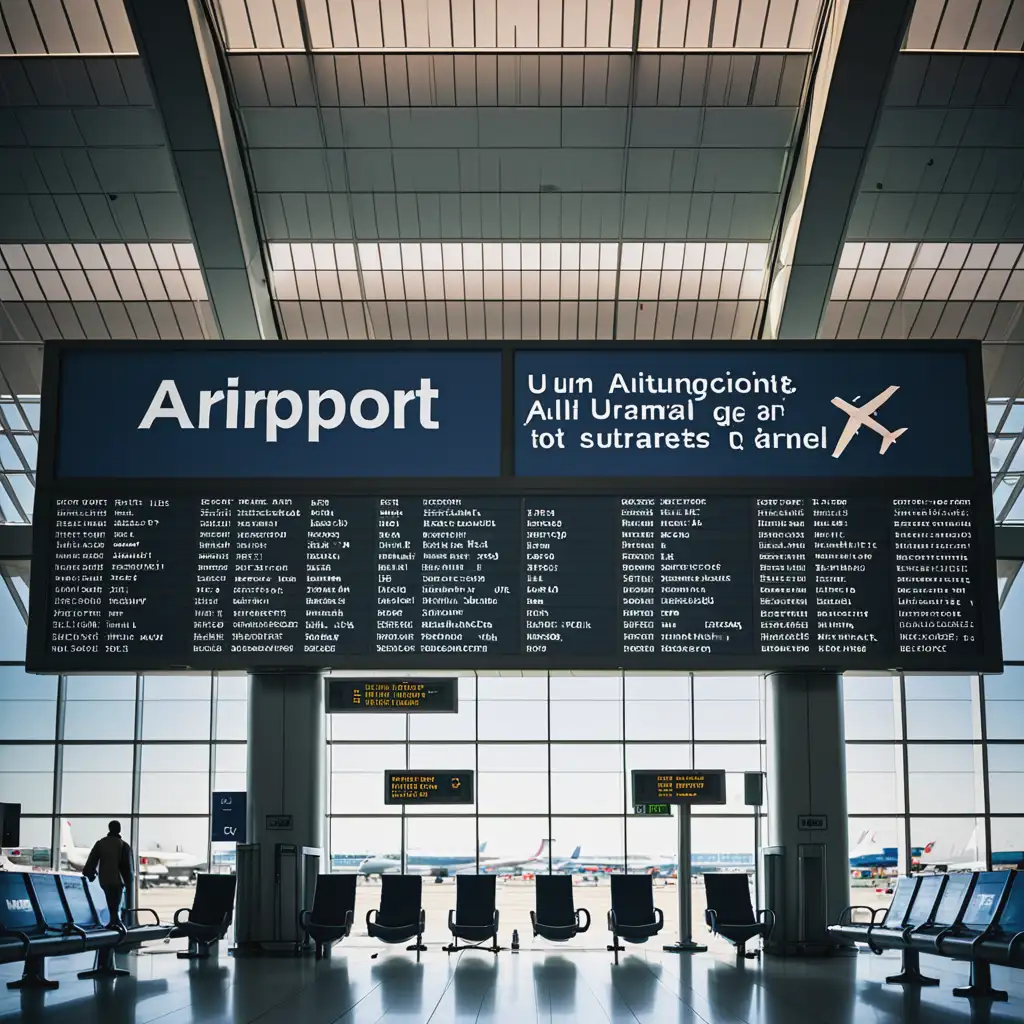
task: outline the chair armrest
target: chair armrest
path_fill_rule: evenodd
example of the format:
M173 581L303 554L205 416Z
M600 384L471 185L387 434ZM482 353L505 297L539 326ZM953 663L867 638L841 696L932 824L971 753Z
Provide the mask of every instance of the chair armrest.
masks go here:
M67 933L81 937L83 944L83 950L88 946L88 936L84 929L72 922L66 925Z
M659 927L663 927L664 923L664 916L663 911L659 908L655 906L655 919Z
M614 932L616 929L617 922L614 909L610 909L607 915L608 929Z
M500 912L497 908L494 910L493 924L496 931L499 926Z
M374 924L377 913L377 908L372 908L367 911L365 920L368 927L372 924ZM372 916L375 920L370 920Z
M345 921L346 933L350 933L354 922L354 910L347 910L345 916Z
M1012 956L1018 947L1024 944L1024 931L1015 934L1010 940L1007 948L1008 950L1008 956Z
M153 915L157 926L161 925L162 923L157 912L151 908L130 908L132 909L127 909L123 912L125 915L130 914L136 915L136 920L139 913L149 913Z
M935 949L941 952L941 942L957 931L956 926L950 926L942 929L935 937Z
M182 914L190 914L190 908L181 908L174 912L173 923L175 927L182 923L180 919Z
M448 915L448 927L450 931L454 928L455 924L454 918L455 912L454 908L449 910Z
M774 931L776 924L776 916L772 910L768 909L764 909L759 911L757 916L760 918L764 917L767 930L765 934L765 938L770 937ZM769 925L768 918L770 918L770 923Z
M874 926L876 914L880 908L873 908L862 905L852 905L844 908L840 913L837 923L840 926L853 923L849 916L854 911L858 910L868 912L871 916L870 924Z
M300 928L304 931L306 930L311 914L311 910L304 909L300 911L298 920Z
M419 912L419 926L422 931L425 927L425 909L421 908Z
M25 933L20 931L0 929L0 938L4 938L13 937L23 944L25 957L27 957L30 949L30 937Z
M717 912L714 910L709 908L705 910L705 922L706 924L713 934L717 934Z
M580 933L585 932L589 929L591 922L591 916L589 912L586 908L580 908L576 910L577 930ZM582 913L586 918L586 923L580 926L579 917Z
M537 924L536 915L535 911L529 911L529 915L533 932L533 936L536 937L538 933L537 932Z

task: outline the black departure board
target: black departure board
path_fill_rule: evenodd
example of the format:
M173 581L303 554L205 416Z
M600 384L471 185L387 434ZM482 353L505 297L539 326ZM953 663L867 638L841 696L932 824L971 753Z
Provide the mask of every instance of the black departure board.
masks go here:
M458 709L458 678L343 678L329 677L325 680L326 690L326 709L328 713L456 713Z
M470 770L453 772L415 771L411 770L399 771L387 770L385 774L385 805L402 804L472 805L474 801L474 772Z
M660 771L632 770L633 804L639 804L660 802L670 804L701 804L718 805L726 803L725 770Z
M38 496L36 522L45 572L35 576L28 662L33 671L114 671L275 667L422 669L433 668L752 669L788 668L993 670L999 668L998 629L984 622L991 565L984 559L978 526L989 512L969 490L920 493L898 488L815 493L536 494L444 493L365 496L342 493L228 493L147 485L134 493L122 486L112 493L84 488Z

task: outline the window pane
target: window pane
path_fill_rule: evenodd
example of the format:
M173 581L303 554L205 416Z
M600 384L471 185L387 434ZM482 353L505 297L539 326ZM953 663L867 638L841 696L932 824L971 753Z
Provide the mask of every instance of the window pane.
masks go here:
M477 797L479 812L483 814L546 814L548 810L548 752L546 746L538 744L480 744L478 748L479 772L477 779Z
M209 818L139 817L136 848L135 852L141 886L176 884L185 885L191 882L196 873L208 869ZM178 901L187 906L192 894L178 894ZM154 897L139 900L144 905L154 902Z
M848 813L855 814L884 815L898 813L903 810L902 764L901 748L893 745L877 744L846 744Z
M931 744L927 745L909 744L908 749L910 812L914 814L947 814L981 812L985 809L980 774L980 748L970 744L958 745Z
M551 780L552 813L623 814L625 793L623 770L623 747L619 744L551 744L552 773Z
M899 711L898 690L898 679L891 676L847 676L843 679L845 734L847 739L891 740L900 738L897 734L897 727Z
M140 813L151 815L204 814L209 811L209 767L210 747L206 745L161 745L143 745L141 754Z
M622 679L618 676L553 676L550 681L550 700L551 740L618 740L622 738Z
M400 805L384 806L385 770L405 768L405 747L401 745L381 744L332 744L329 749L331 761L330 806L332 814L401 814Z
M27 628L25 621L10 592L5 580L0 579L0 660L11 661L22 661L25 657Z
M912 818L910 824L912 848L921 848L920 862L924 866L942 866L949 869L976 870L983 868L985 859L984 840L984 829L982 819L946 817Z
M987 675L984 680L986 707L986 723L988 739L1024 739L1024 666L1006 666L1002 675Z
M993 818L991 824L993 859L993 866L1003 868L1016 866L1024 861L1024 816L1014 818Z
M991 744L988 749L989 783L991 808L992 813L1019 813L1024 807L1024 744Z
M365 818L339 816L330 818L331 871L345 873L356 871L367 858L399 860L401 856L402 841L401 836L401 821L396 818ZM361 912L364 916L369 904Z
M698 740L728 739L733 740L755 740L761 738L761 706L759 694L759 680L755 677L696 675L693 680L694 692L694 738Z
M61 813L65 815L98 814L130 815L132 803L132 777L134 748L131 744L109 745L85 745L73 744L64 746Z
M53 814L53 771L54 747L50 745L0 745L0 802L20 803L22 814Z
M71 676L66 679L67 704L65 719L65 738L75 740L131 740L135 734L135 703L136 679L134 675L120 676Z
M970 677L943 677L907 676L905 680L907 713L907 739L976 739L972 703L973 683Z
M216 740L245 740L247 736L248 676L244 674L228 673L218 673L216 681Z
M527 676L519 678L493 677L480 677L477 681L478 705L478 736L481 741L494 740L546 740L548 735L547 677Z

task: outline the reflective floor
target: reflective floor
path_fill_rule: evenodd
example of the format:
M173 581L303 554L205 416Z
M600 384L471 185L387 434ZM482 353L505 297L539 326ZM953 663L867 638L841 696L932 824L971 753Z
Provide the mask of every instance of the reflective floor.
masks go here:
M66 958L50 962L49 973L62 987L44 995L23 995L0 988L0 1021L42 1021L57 1024L184 1024L188 1022L247 1024L357 1024L453 1024L457 1022L520 1024L543 1021L636 1022L643 1024L861 1024L1020 1021L1024 1016L1024 972L994 970L996 985L1010 990L1010 1003L974 1005L951 996L951 987L965 982L967 966L923 957L925 970L942 978L941 988L906 992L881 982L897 969L898 957L863 954L819 960L750 960L739 968L724 949L684 959L639 945L615 969L608 953L551 948L493 955L470 952L450 958L433 946L418 965L410 954L356 947L337 947L333 959L234 959L224 954L201 963L179 961L157 944L154 953L120 958L134 976L111 983L79 982L75 975L90 959ZM0 982L18 975L14 966L0 967Z

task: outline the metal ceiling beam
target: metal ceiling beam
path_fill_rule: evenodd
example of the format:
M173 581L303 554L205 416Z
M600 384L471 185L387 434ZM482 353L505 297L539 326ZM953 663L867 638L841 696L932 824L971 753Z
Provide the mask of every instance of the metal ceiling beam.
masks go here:
M216 41L202 0L126 0L126 8L155 100L164 124L172 161L190 222L196 250L222 338L240 339L275 338L279 337L267 281L267 271L256 223L252 195L245 174L244 158Z
M834 0L825 11L810 89L808 108L786 192L769 289L763 336L786 339L815 339L826 308L848 225L881 116L884 100L914 7L914 0Z

